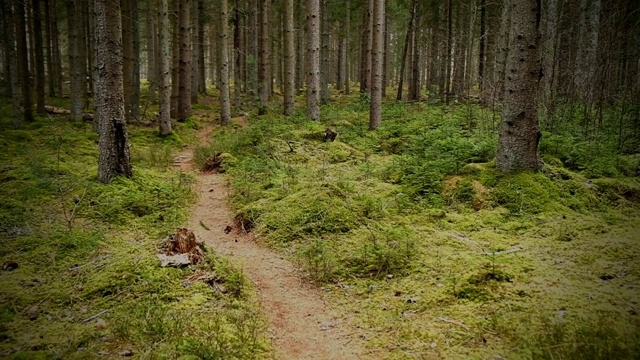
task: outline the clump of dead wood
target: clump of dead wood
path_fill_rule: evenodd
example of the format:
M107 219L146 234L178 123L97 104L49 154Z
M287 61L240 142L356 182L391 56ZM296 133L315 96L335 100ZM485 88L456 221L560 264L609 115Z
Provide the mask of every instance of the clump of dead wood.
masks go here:
M213 172L224 173L224 170L222 166L223 158L221 153L216 153L208 159L206 161L202 166L202 171L207 172Z
M202 242L197 241L195 235L192 231L185 228L178 228L175 234L167 238L161 246L161 253L157 254L157 256L161 261L161 267L179 267L198 264L204 260L204 252L206 251Z

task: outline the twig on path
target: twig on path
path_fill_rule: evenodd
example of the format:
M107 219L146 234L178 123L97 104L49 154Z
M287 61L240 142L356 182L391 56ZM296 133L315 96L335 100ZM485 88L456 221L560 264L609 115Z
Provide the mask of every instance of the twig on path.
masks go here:
M199 223L205 230L210 231L210 228L204 224L202 220L200 220Z
M110 309L105 309L93 315L88 318L85 319L81 322L86 323L106 313L110 311Z
M449 318L444 317L440 317L437 319L443 322L453 324L461 327L465 329L465 330L469 330L469 327L462 323L462 322L454 320Z
M497 255L508 254L517 252L523 250L522 248L518 247L514 247L510 249L505 251L488 252L484 252L483 254L492 256Z

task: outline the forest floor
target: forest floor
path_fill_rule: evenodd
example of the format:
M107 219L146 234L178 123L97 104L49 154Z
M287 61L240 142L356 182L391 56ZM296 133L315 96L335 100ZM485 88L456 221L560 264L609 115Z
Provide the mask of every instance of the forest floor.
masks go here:
M637 315L640 290L640 267L636 259L640 254L640 210L639 155L615 153L615 137L603 133L601 138L581 141L570 119L564 119L566 128L543 134L540 150L545 165L541 172L499 173L494 165L499 114L473 103L445 106L436 101L407 104L384 102L382 127L374 132L367 130L368 99L335 95L330 104L322 107L322 122L309 122L302 108L286 119L274 105L266 116L249 115L247 125L215 128L210 145L196 149L194 160L199 164L218 155L225 178L229 181L229 197L234 215L270 248L305 271L305 277L317 283L329 305L352 318L367 357L391 359L424 358L550 358L591 358L632 357L639 352L640 326ZM338 131L336 141L323 142L324 131L328 127ZM215 113L216 107L200 107Z
M242 224L235 220L227 199L229 191L228 182L223 175L213 171L203 172L193 168L193 150L190 146L177 155L175 165L183 171L196 172L196 192L198 200L192 211L188 225L194 232L197 238L213 248L217 253L229 259L236 268L241 268L253 285L258 297L263 313L269 324L269 331L277 359L352 359L361 358L358 338L352 329L348 319L324 303L323 296L319 289L301 278L299 269L283 257L257 242L253 234L242 229ZM207 125L198 132L198 141L201 146L207 146L213 126Z
M543 131L539 150L545 165L541 171L502 175L494 167L499 113L470 102L446 106L436 101L411 103L384 102L382 128L368 132L368 98L335 94L321 109L323 121L310 123L302 107L293 116L283 117L279 105L271 104L267 115L245 114L228 127L212 126L220 109L210 96L193 105L194 115L174 128L175 134L159 139L156 128L141 123L128 126L134 175L105 185L96 182L97 135L90 124L69 121L64 117L37 117L36 122L13 128L9 103L0 103L0 300L0 357L12 359L160 358L243 359L259 358L502 359L583 359L636 358L640 350L640 263L640 155L630 136L625 151L620 151L619 128L605 128L596 136L583 139L578 116L560 118L554 132ZM184 268L162 268L156 255L177 227L189 227L206 243L205 262ZM334 142L322 140L327 126L339 132ZM217 159L215 172L197 171L210 159ZM52 105L68 108L68 101L52 99Z

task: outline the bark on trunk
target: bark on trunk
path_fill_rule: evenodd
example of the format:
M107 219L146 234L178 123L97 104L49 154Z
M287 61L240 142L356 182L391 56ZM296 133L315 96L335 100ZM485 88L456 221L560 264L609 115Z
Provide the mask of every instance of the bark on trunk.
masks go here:
M47 76L48 92L50 97L56 97L56 90L54 77L53 62L52 37L51 12L50 5L51 5L49 0L44 0L45 31L46 36L45 40L46 46L46 54Z
M199 0L193 0L191 6L191 39L191 91L190 96L191 100L191 104L198 104L198 87L199 63L198 65L199 57L199 44L201 40L199 37L201 24L199 23L200 17L198 13L198 8L197 8Z
M111 0L95 0L96 24L97 64L98 71L96 83L96 107L100 109L98 114L99 134L99 146L98 179L108 185L118 174L130 177L132 173L129 152L124 111L122 39L121 18L119 3Z
M228 40L229 35L228 24L228 7L227 0L220 0L220 22L221 26L220 37L221 50L220 71L220 82L221 90L220 94L221 110L221 125L227 125L231 124L230 109L229 71Z
M325 104L328 102L329 92L328 88L329 78L329 61L330 57L329 46L329 32L328 9L328 0L321 0L321 55L320 53L321 61L321 73L320 77L321 83L321 92L320 94L321 104Z
M178 111L177 115L178 121L183 121L187 119L190 114L191 106L191 33L190 20L191 0L180 0L179 21L180 48L179 69L179 78Z
M375 130L380 126L381 122L382 83L382 76L384 56L384 31L385 9L385 0L375 0L374 2L372 19L373 23L372 42L372 52L371 91L369 130Z
M284 38L285 53L284 60L285 75L284 90L284 115L288 116L293 114L294 104L295 71L294 25L294 7L293 0L285 0L285 19L284 23L285 27Z
M173 7L171 13L171 22L173 31L172 36L172 56L171 79L171 83L172 87L171 92L171 119L178 119L179 89L179 83L180 51L180 35L178 18L180 3L181 0L173 0Z
M123 61L123 81L124 99L125 119L129 122L133 119L132 115L133 87L133 54L134 50L133 41L133 20L131 14L133 0L121 0L122 31Z
M7 28L6 35L10 46L7 47L6 52L9 68L9 76L11 95L11 102L14 121L14 127L19 128L21 124L20 93L20 78L18 62L18 56L16 56L16 50L15 46L17 37L16 36L16 18L14 17L13 4L8 1L2 3L4 16L7 18L5 24Z
M270 4L271 0L261 0L260 23L260 64L258 78L259 76L259 93L260 99L259 114L264 114L266 113L270 96L271 71L271 51L270 53L271 41L269 28L270 10Z
M52 0L51 7L54 11L54 16L52 16L52 20L51 24L52 30L52 52L53 70L53 74L56 90L57 96L63 96L62 85L62 63L60 47L59 42L59 36L58 23L56 13L57 4L56 0Z
M198 93L206 95L207 93L206 89L205 54L205 29L206 21L205 23L206 16L204 0L198 0L197 9L198 7L198 36L199 40L198 45L198 81L197 85Z
M45 73L44 64L45 66L43 47L42 22L40 0L32 0L33 19L35 62L36 78L36 105L37 103L36 111L40 114L45 114Z
M310 117L312 121L318 121L320 117L319 111L320 71L320 19L320 0L308 0L308 14L307 18L308 26L308 37L307 56L308 60L307 73L307 106Z
M417 0L412 0L410 8L411 12L404 43L400 65L399 77L397 93L396 97L396 101L401 101L403 92L404 80L404 76L407 60L407 55L413 31L416 12Z
M169 136L172 132L170 111L171 109L171 102L169 85L170 73L169 69L171 60L169 46L169 23L168 0L160 0L160 5L158 13L158 17L159 43L161 55L159 59L160 70L158 79L159 91L159 132L160 136Z
M33 108L31 90L31 82L28 64L28 54L26 30L25 7L24 1L14 0L14 5L16 20L16 38L17 48L18 68L21 82L22 98L21 106L22 106L23 117L26 122L31 122L34 120L33 113Z
M540 3L536 0L510 0L510 7L512 14L512 24L510 34L510 48L506 66L505 93L500 139L496 162L498 169L503 172L508 172L527 169L538 169L541 164L537 152L540 135L538 130L537 113L537 90L540 72L539 53L539 39L538 30L540 11Z
M238 110L241 106L242 76L242 39L241 16L240 4L239 0L235 0L234 21L234 30L233 49L234 47L233 55L235 63L234 70L234 105Z

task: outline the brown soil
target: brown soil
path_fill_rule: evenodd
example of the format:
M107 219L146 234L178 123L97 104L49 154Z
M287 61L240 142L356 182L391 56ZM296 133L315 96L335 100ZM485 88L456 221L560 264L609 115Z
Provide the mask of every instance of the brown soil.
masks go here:
M298 270L294 265L276 253L256 243L253 236L236 228L230 232L224 230L228 226L234 227L233 215L227 202L229 190L224 175L215 173L197 173L197 192L199 198L190 219L189 228L193 230L197 238L212 247L220 254L228 258L237 266L242 269L253 284L269 326L269 331L277 359L358 359L363 357L359 340L346 319L326 305L321 292L315 287L302 279ZM185 171L195 171L192 165L193 149L186 149L176 157L175 165ZM208 140L212 126L200 130L198 138L202 144ZM211 230L206 230L202 224Z

